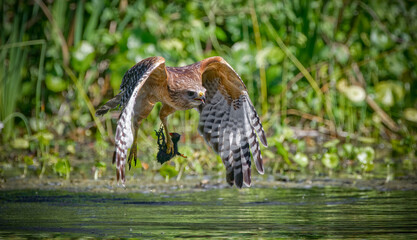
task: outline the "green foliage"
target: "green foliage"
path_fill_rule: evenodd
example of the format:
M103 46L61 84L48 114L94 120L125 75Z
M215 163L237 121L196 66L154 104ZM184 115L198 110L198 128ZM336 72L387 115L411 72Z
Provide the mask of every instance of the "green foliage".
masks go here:
M392 81L385 81L383 82L379 82L375 87L376 99L383 107L388 108L393 107L396 103L400 103L403 102L404 94L404 90L400 83L399 83Z
M323 147L331 149L337 148L335 147L339 144L340 140L338 139L334 139L329 141L328 141L323 144Z
M168 181L169 179L178 175L178 171L172 166L168 164L163 164L161 168L159 170L160 175L166 179Z
M66 179L69 179L70 175L71 168L70 163L68 159L58 158L57 157L55 164L54 162L53 168L54 172L60 176L65 176Z
M67 82L60 77L51 75L47 75L45 79L45 83L47 88L52 91L55 92L61 92L67 89Z
M384 143L393 148L394 154L407 155L407 161L416 164L417 98L417 54L417 26L414 22L417 9L413 2L381 1L266 1L191 1L187 2L147 1L98 1L69 0L69 1L2 2L0 9L3 17L0 36L0 126L3 144L35 153L34 163L42 163L41 176L49 166L58 174L69 176L70 167L62 171L65 161L53 159L61 149L71 155L78 155L78 142L93 149L96 177L105 172L110 150L109 137L113 136L115 121L108 116L101 120L94 117L94 109L117 93L124 73L138 61L151 56L164 56L168 66L181 66L199 61L206 57L220 55L239 73L246 85L250 96L262 119L271 148L262 149L266 164L272 165L273 172L301 169L307 170L317 165L337 171L347 166L371 173L378 159L366 144ZM196 130L198 114L192 110L170 117L172 128L183 133L182 150L192 161L179 158L173 159L174 166L163 165L164 177L172 177L174 168L179 179L184 173L203 174L206 169L223 170L222 163L212 152L208 152ZM139 132L141 161L138 167L154 170L161 166L153 163L156 151L149 151L154 147L153 130L159 127L158 104ZM312 131L329 134L333 140L297 136L297 130Z
M332 169L336 168L339 164L340 161L338 155L334 153L325 153L322 158L322 161L323 165L330 169Z
M29 141L27 139L23 138L16 138L12 140L11 145L13 148L18 149L28 149L29 147Z
M0 121L3 121L14 112L21 93L21 83L24 77L25 65L26 65L28 50L27 48L18 44L22 42L24 37L23 27L22 27L27 19L27 14L15 17L12 23L12 32L7 36L2 35L7 38L7 45L0 46L0 106L1 104L0 113ZM13 132L14 121L6 121L3 132L3 141L7 141Z
M91 65L95 58L95 52L94 48L90 43L86 41L82 41L75 47L72 53L71 64L72 68L78 72L84 72L91 67Z
M360 165L363 170L368 172L372 170L374 166L373 162L375 158L375 153L374 149L368 146L368 147L361 148L357 148L356 151L356 160L360 162Z
M294 157L294 161L299 165L302 167L306 167L307 166L309 161L307 155L301 152L297 152Z
M278 142L277 143L276 141L275 146L277 150L277 153L284 159L287 164L291 165L291 163L288 156L289 156L289 154L285 147L284 147L282 143Z

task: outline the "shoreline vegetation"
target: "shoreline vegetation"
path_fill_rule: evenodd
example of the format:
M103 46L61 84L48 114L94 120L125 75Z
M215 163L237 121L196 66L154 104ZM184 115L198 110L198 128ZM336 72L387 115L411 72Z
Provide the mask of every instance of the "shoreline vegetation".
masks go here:
M148 193L157 194L159 193L205 191L228 188L233 189L227 183L223 181L223 177L210 175L198 177L189 177L183 180L166 182L162 177L147 177L143 176L133 179L128 179L125 188L117 184L114 178L96 180L88 179L76 179L66 180L57 178L49 179L30 178L26 179L19 178L11 179L5 183L0 183L0 191L3 192L17 190L63 191L76 192L115 193L119 194L134 193ZM405 178L394 180L388 182L384 179L363 179L318 177L316 178L300 178L296 180L278 179L264 179L257 177L250 188L297 189L324 188L335 188L348 189L384 191L417 191L417 182L415 178L411 179Z

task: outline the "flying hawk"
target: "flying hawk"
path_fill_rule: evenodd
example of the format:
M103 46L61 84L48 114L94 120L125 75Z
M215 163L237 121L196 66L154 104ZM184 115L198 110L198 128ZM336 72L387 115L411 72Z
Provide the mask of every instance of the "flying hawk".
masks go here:
M150 57L139 62L125 73L120 88L121 92L97 110L96 115L102 115L119 105L122 109L118 122L115 137L116 146L113 157L113 165L116 161L117 173L117 180L121 179L123 186L125 182L125 170L126 160L130 163L133 156L136 160L137 150L137 131L142 120L146 118L157 102L161 102L162 106L159 115L166 134L168 153L174 151L171 137L168 130L167 117L176 111L196 108L200 114L198 130L207 142L221 157L226 169L226 180L231 186L235 184L240 188L244 185L251 186L251 152L257 169L260 174L264 172L258 137L263 145L267 147L267 140L259 117L248 95L247 89L240 77L228 63L222 57L212 57L184 67L166 67L164 57ZM130 155L126 155L130 147Z

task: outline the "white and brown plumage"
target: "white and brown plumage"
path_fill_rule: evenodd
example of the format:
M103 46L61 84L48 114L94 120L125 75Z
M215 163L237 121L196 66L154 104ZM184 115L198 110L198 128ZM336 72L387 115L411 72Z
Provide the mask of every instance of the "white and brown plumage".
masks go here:
M159 102L163 104L159 114L167 136L168 149L174 150L167 126L167 117L176 111L195 108L200 112L199 131L206 141L221 157L226 169L226 180L231 185L236 184L239 188L244 185L251 186L251 152L254 159L256 167L259 173L263 174L264 172L258 137L264 146L267 146L267 140L259 118L255 109L249 98L247 90L241 78L222 57L211 57L191 65L183 67L166 67L164 57L151 57L141 61L125 73L120 89L120 93L97 110L96 115L102 115L111 109L120 105L122 109L117 126L115 138L116 147L113 158L117 168L117 179L125 183L125 170L126 160L131 161L132 157L136 159L137 149L137 133L140 123L151 111L155 103ZM129 156L127 154L129 148L131 148Z

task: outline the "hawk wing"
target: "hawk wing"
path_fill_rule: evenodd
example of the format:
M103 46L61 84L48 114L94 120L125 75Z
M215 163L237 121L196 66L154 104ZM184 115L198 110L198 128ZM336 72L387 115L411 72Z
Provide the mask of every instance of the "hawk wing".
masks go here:
M257 170L260 174L264 173L261 153L257 136L259 137L263 145L267 147L267 142L263 128L257 113L248 95L245 85L239 76L226 61L219 57L213 57L202 61L200 69L202 73L202 83L206 90L206 104L199 107L200 116L199 125L199 131L208 143L221 157L226 169L226 179L231 186L234 182L240 189L243 184L250 186L251 182L251 152L254 159Z
M166 78L165 59L161 57L150 57L139 62L125 73L120 89L120 93L114 98L97 110L97 115L102 115L112 108L117 107L119 104L122 108L122 112L119 117L116 130L115 139L115 144L116 146L113 157L113 164L116 163L117 172L117 180L121 179L123 184L125 183L125 168L128 149L132 146L137 129L136 124L140 117L138 112L139 111L146 106L136 106L138 103L138 96L145 94L141 89L148 84L159 85L166 83ZM149 104L149 101L139 101L141 105L145 104Z

